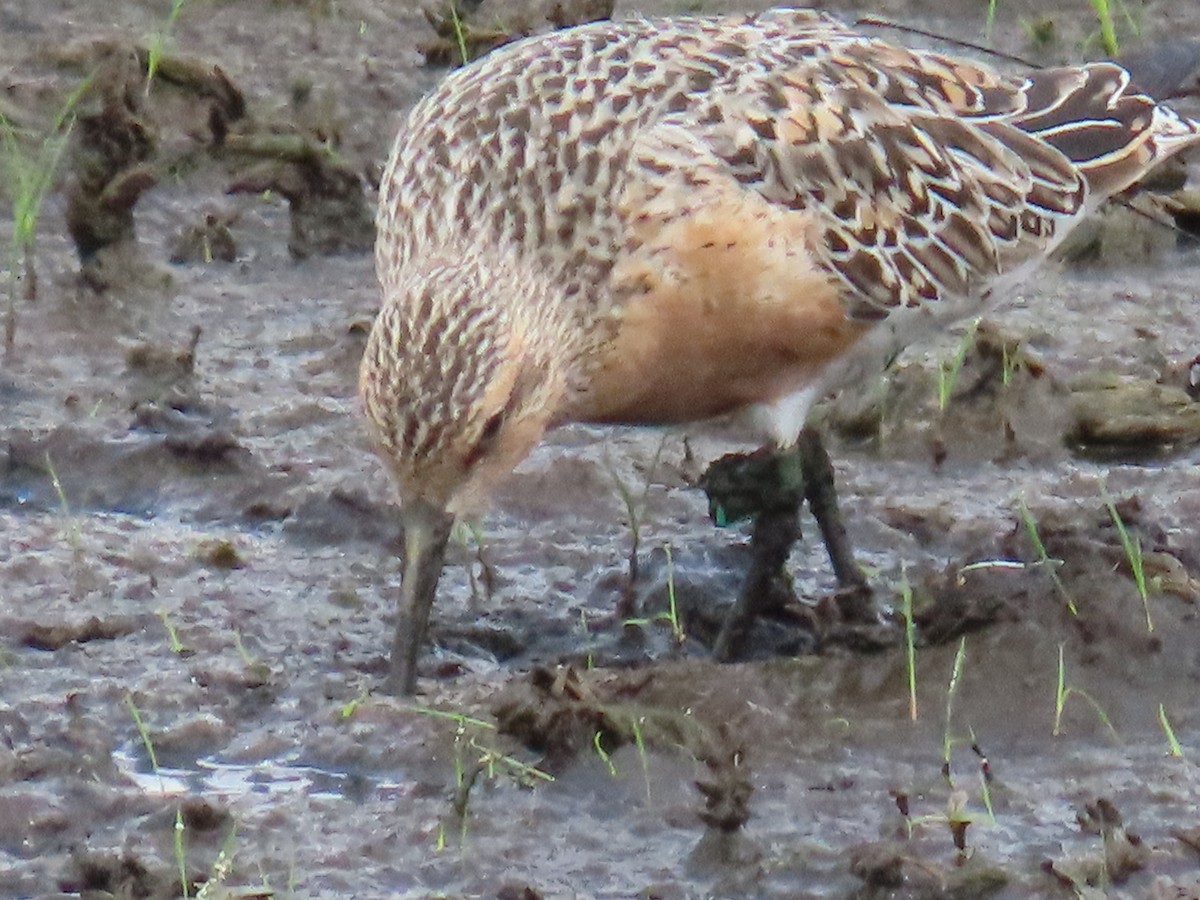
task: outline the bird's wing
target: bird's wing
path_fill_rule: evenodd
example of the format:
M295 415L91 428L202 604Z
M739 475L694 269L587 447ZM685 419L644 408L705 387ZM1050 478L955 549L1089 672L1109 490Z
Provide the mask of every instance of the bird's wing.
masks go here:
M862 320L880 319L894 308L930 305L945 299L981 296L1000 278L1047 254L1094 203L1130 185L1178 141L1197 140L1196 127L1129 89L1128 73L1112 63L1043 71L1021 79L1007 79L982 66L863 39L847 41L792 68L775 60L761 77L744 79L690 114L689 129L723 161L733 179L777 206L812 215L818 237L808 249L815 260L844 284L848 315Z

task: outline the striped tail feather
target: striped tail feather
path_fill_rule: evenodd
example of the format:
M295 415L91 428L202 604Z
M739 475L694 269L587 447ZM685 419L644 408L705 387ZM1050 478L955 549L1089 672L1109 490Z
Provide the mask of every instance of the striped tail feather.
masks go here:
M1130 71L1115 63L1103 62L1080 67L1042 70L1029 75L1023 87L1027 109L1010 120L1014 125L1061 151L1082 173L1093 196L1106 197L1121 192L1142 178L1153 167L1175 152L1200 141L1200 123L1181 115L1135 87Z

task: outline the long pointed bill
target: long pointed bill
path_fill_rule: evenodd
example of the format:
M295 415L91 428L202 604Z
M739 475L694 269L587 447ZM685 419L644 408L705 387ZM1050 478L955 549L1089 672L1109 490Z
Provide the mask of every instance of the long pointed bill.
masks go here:
M390 673L385 686L389 693L407 695L415 694L418 661L423 648L430 613L443 565L445 550L455 517L440 508L420 499L406 503L402 512L405 546L405 562L397 624L392 647Z

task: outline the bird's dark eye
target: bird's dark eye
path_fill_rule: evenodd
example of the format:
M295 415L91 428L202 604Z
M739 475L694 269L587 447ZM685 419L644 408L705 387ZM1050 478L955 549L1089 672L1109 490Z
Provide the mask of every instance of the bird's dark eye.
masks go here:
M490 417L485 424L480 437L479 443L483 445L488 445L494 442L500 431L504 421L504 416L503 412L498 412Z
M469 468L473 466L489 452L495 443L502 429L505 419L505 412L501 411L494 414L487 419L476 443L464 461L465 467Z

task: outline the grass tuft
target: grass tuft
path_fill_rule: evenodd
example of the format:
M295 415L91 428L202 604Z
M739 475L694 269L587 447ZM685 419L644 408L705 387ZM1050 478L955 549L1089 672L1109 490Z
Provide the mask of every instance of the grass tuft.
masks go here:
M639 556L643 522L647 507L652 480L658 468L666 444L666 435L664 434L646 471L644 482L639 494L619 476L609 454L609 447L606 443L604 450L604 460L605 466L625 509L630 530L631 542L628 558L628 584L623 606L626 611L631 612L633 590L639 574Z
M552 782L556 779L546 772L478 741L480 732L495 732L496 725L461 713L445 711L423 706L410 706L412 712L455 723L454 757L455 787L451 807L459 825L459 845L465 846L468 829L468 815L470 791L482 773L491 781L502 771L519 784L528 786L538 780ZM441 822L437 831L436 848L439 853L447 847L446 822ZM347 718L362 703L358 702L351 708L343 708L342 715Z
M675 585L673 560L670 544L664 544L663 547L667 562L667 576L668 610L651 617L638 617L626 619L622 622L624 626L643 627L658 622L666 622L670 627L672 636L677 647L681 647L686 640L686 634L678 607Z
M37 278L34 260L38 227L45 199L54 182L74 125L73 110L83 93L90 87L92 79L88 78L70 95L56 117L54 124L31 152L23 148L16 126L0 112L0 124L3 174L12 202L12 221L13 231L10 250L9 285L9 301L5 330L5 351L10 351L15 341L18 294L27 300L35 300L37 293ZM23 293L18 286L19 280L24 282Z
M956 848L961 854L966 852L966 832L968 827L976 819L966 812L968 793L956 787L952 773L952 759L954 748L958 745L969 742L970 748L979 759L980 794L990 822L995 824L996 818L990 790L992 776L989 760L981 748L973 728L968 726L968 739L953 736L954 709L966 662L966 636L960 639L953 662L946 692L943 740L943 775L951 792L946 821L953 837Z
M75 122L75 109L82 98L91 88L95 78L94 73L81 81L67 97L47 132L43 134L32 154L22 147L16 127L0 112L0 129L3 133L2 150L2 167L13 204L13 233L10 258L9 285L9 306L5 331L6 352L12 349L16 331L17 270L23 268L24 300L35 300L37 293L37 280L34 262L36 236L45 198L53 184Z
M237 832L236 822L231 828L212 866L209 875L196 894L196 900L233 900L240 897L253 898L264 898L274 896L274 892L270 889L269 880L266 874L262 875L262 889L231 889L225 885L233 870ZM291 890L292 897L296 894Z
M471 595L472 608L478 608L481 603L490 603L494 597L496 582L496 572L490 560L484 532L478 520L471 518L459 518L454 524L451 535L451 541L467 550L472 543L475 549L473 560L467 561L464 565L468 578ZM480 574L476 575L476 563Z
M50 476L52 485L58 500L62 514L67 523L67 540L78 559L83 553L82 534L78 518L73 514L64 489L48 451L45 455L45 460L47 471Z

